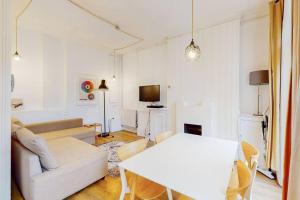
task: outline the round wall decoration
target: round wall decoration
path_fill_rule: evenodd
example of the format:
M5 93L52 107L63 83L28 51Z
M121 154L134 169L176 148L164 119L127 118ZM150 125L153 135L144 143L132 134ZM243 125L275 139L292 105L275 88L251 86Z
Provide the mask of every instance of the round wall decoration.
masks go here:
M94 88L94 86L93 82L89 81L84 81L83 83L82 81L81 87L82 91L86 92L84 93L89 93L93 92Z

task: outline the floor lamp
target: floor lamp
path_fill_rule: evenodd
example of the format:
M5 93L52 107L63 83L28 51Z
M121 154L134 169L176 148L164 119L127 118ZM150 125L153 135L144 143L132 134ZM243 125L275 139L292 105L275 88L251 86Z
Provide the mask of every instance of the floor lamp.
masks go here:
M258 71L250 72L249 83L251 85L257 86L258 90L257 101L258 99L257 106L257 113L254 114L254 116L264 116L260 111L260 86L263 85L268 85L269 83L269 71L267 70L260 70ZM265 116L263 121L262 122L262 128L264 144L264 150L263 154L265 163L266 163L267 141L267 135L266 137L267 132L268 120L268 116ZM258 166L258 168L257 170L266 176L271 179L275 179L275 178L272 171L268 169L264 166Z
M103 100L104 104L103 102L104 110L104 121L103 126L104 124L104 130L101 134L102 137L106 137L109 136L109 132L106 132L106 107L105 98L106 100L105 96L105 92L108 91L108 86L107 88L106 81L104 80L102 80L100 85L98 89L100 90L98 91L103 91L103 96L104 100L103 98L104 102Z

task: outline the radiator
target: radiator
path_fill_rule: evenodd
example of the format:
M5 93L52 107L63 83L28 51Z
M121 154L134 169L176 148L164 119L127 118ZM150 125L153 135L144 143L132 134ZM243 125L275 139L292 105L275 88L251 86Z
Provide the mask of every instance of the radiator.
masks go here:
M137 128L137 110L127 109L123 109L122 112L122 126L130 127L133 128Z

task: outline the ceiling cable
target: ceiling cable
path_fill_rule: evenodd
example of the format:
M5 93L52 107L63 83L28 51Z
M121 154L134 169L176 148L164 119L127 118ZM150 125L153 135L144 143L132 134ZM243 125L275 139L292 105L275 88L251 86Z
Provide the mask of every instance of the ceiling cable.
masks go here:
M16 17L15 24L16 31L15 34L15 38L16 42L15 47L17 51L18 48L18 27L19 19L27 9L30 5L32 2L32 0L29 0L29 1L26 5Z
M124 46L117 48L114 49L114 53L116 51L125 49L135 45L143 41L144 39L140 37L130 33L122 29L116 24L109 20L103 17L98 15L90 10L82 6L77 3L76 3L72 0L67 0L75 6L86 12L92 16L93 16L102 21L112 26L118 31L124 34L137 40L137 41L132 43L125 46Z

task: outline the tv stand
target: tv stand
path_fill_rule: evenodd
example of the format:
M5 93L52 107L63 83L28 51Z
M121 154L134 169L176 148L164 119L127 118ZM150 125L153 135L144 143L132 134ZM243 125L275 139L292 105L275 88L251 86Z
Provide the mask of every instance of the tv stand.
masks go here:
M164 108L164 106L162 105L148 105L147 108Z

